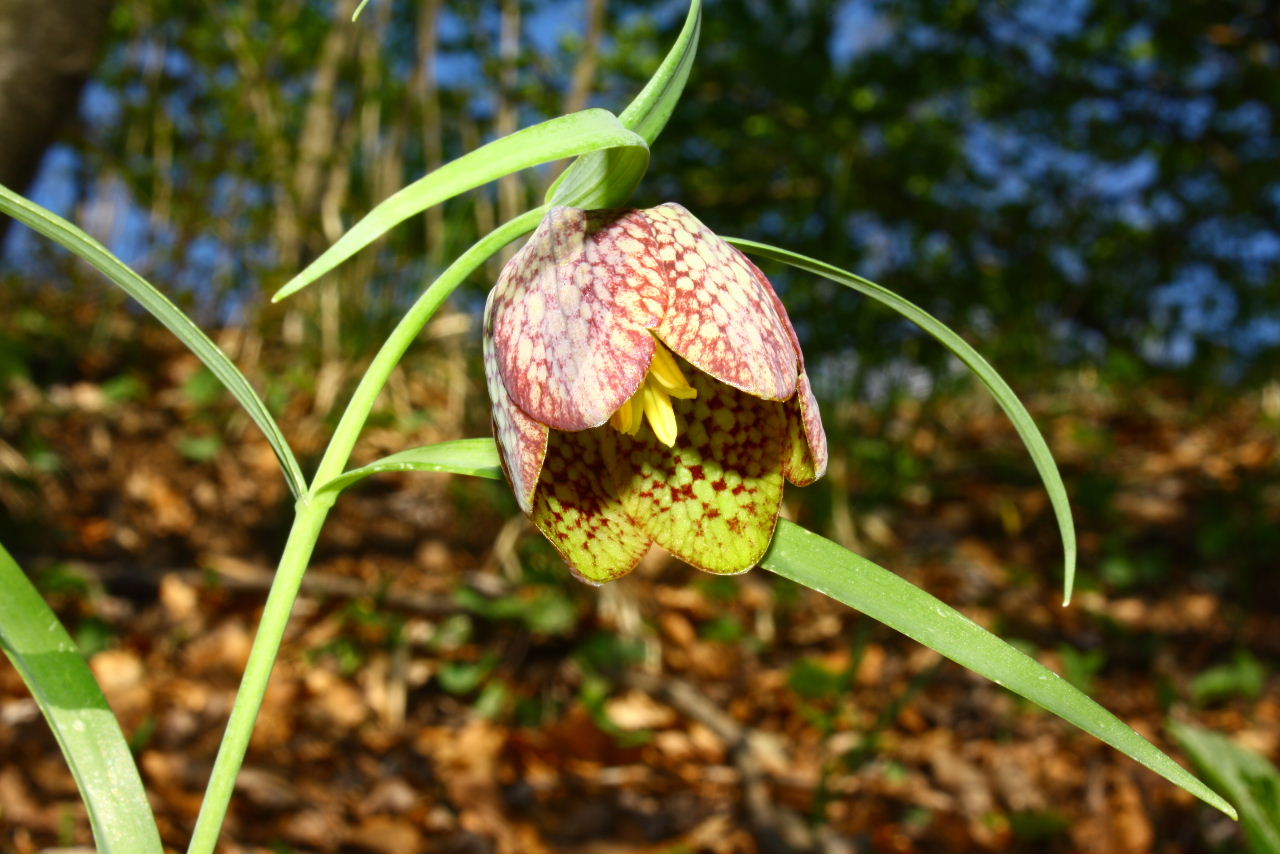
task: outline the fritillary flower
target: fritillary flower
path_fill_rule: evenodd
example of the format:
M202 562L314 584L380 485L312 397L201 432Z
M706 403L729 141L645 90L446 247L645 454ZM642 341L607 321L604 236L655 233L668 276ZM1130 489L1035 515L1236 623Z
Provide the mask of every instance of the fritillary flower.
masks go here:
M781 504L784 477L797 485L809 484L826 471L826 440L795 332L769 281L744 255L719 238L680 205L670 203L646 210L592 211L560 207L551 210L523 248L504 266L485 311L484 362L500 456L520 506L581 578L599 584L631 571L653 542L695 567L714 573L737 573L755 566L769 546Z

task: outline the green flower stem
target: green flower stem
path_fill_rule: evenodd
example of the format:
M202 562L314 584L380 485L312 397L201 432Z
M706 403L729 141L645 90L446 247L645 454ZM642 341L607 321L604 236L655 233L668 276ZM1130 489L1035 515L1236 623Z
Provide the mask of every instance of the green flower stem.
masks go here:
M351 398L319 465L312 483L313 490L342 474L350 455L377 398L405 352L447 297L474 271L505 245L537 227L547 209L544 205L517 216L479 240L460 256L426 289L393 330L371 362Z
M388 378L412 342L448 296L475 270L506 244L536 228L546 210L543 206L514 218L481 239L460 256L427 288L396 326L373 359L352 396L327 447L313 479L308 494L298 501L295 518L267 600L245 671L215 763L188 850L189 854L211 854L216 845L239 771L242 766L280 645L313 549L338 492L317 490L342 473L371 411Z
M331 494L320 497L301 499L267 599L259 626L220 747L188 850L189 854L210 854L214 851L234 787L235 781L244 759L280 645L308 563L321 529L336 496Z

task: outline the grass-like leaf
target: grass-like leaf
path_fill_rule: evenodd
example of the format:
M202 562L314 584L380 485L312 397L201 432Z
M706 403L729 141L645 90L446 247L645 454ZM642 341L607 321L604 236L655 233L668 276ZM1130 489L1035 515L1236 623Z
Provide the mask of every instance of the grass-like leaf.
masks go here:
M701 0L692 0L682 31L655 73L619 117L622 124L652 144L665 126L683 91L694 61L701 25ZM648 161L638 162L633 152L625 149L611 149L583 155L573 162L551 186L546 195L546 203L593 209L624 205L644 173Z
M45 601L7 551L0 549L0 645L30 690L59 743L84 800L99 851L138 854L163 851L157 828L138 771L117 721L81 653Z
M273 301L278 301L297 292L332 270L404 220L466 191L502 177L536 165L605 149L626 149L627 162L639 161L641 174L648 163L648 148L644 139L623 126L617 117L603 109L589 109L531 126L489 143L435 170L388 197L343 234L338 240L273 296Z
M256 392L236 366L199 328L193 321L158 290L92 237L61 217L0 184L0 210L66 248L101 272L131 296L176 336L199 358L233 395L263 432L278 458L289 486L296 498L305 492L305 482L299 465L283 434Z
M1195 776L1071 684L933 596L874 563L795 524L782 520L760 566L848 605L931 648L954 661L1020 695L1096 737L1235 819L1235 809Z
M657 139L675 108L684 89L692 68L699 39L702 15L702 0L691 0L685 22L679 35L658 69L638 95L619 116L624 126L633 130L651 144Z
M380 473L413 471L454 473L492 479L502 479L503 475L496 447L492 438L474 438L449 441L407 449L345 473L319 487L317 494L339 492L367 477Z
M1280 854L1280 771L1261 755L1243 747L1221 734L1194 725L1172 722L1169 727L1175 739L1188 754L1197 770L1232 799L1239 807L1243 829L1250 850L1259 854Z
M988 362L960 336L936 318L904 298L866 279L821 261L774 246L737 238L724 239L748 253L782 262L801 270L819 275L860 292L888 306L916 324L944 345L979 377L1008 416L1025 445L1042 479L1054 510L1064 548L1064 604L1069 603L1073 591L1077 549L1073 519L1065 487L1051 452L1035 423L1015 393Z

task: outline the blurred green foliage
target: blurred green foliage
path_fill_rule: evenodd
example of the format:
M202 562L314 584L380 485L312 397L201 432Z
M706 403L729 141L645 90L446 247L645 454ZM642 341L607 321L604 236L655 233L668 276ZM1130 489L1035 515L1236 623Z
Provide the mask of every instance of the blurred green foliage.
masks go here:
M1188 723L1171 722L1171 730L1175 738L1188 753L1195 767L1236 804L1240 812L1242 830L1249 850L1258 854L1277 854L1280 850L1280 771L1260 753L1220 734Z
M1255 699L1261 695L1267 679L1267 668L1247 650L1242 649L1237 651L1232 661L1209 668L1197 675L1190 686L1192 698L1199 705L1213 704L1236 697Z

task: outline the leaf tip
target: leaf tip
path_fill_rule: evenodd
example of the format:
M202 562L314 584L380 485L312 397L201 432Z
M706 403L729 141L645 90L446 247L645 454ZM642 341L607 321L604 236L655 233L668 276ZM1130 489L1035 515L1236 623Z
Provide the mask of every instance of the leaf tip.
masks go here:
M295 277L275 292L271 297L270 301L274 304L279 303L295 293L303 287L303 284L299 282L299 278Z

